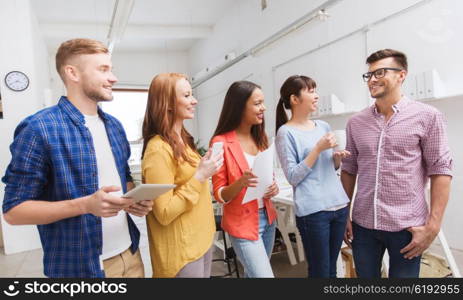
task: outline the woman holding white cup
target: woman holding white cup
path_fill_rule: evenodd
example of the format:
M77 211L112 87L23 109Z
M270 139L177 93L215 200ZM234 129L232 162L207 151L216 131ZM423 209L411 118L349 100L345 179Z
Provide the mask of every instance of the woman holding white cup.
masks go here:
M329 124L323 121L310 119L311 114L316 111L319 96L316 92L316 82L309 77L296 75L288 78L283 84L280 90L280 99L277 107L276 126L277 132L275 144L282 168L289 183L293 186L296 217L296 224L301 235L309 267L308 273L309 277L336 277L336 263L342 243L347 219L349 213L347 205L349 200L336 173L342 159L351 154L342 148L336 150L336 146L345 147L341 131L332 132ZM292 115L289 121L285 109L291 110Z

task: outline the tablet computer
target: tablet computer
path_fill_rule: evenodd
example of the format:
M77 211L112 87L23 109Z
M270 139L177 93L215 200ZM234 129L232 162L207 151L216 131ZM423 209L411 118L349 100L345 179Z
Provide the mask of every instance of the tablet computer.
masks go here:
M176 185L172 184L140 184L133 189L122 195L122 197L133 198L137 202L144 200L152 200L163 194L176 187Z

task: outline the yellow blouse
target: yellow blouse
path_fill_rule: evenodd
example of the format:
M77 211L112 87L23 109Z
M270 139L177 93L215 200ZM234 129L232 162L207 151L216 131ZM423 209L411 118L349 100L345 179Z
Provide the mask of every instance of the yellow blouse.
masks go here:
M183 266L202 257L211 248L216 228L208 180L202 183L193 177L197 169L186 162L178 163L173 156L173 151L169 144L162 140L160 136L155 136L148 142L142 163L142 175L145 183L169 184L177 184L176 188L154 199L153 210L146 216L151 260L153 271L153 277L175 277ZM198 163L201 157L188 147L187 154Z

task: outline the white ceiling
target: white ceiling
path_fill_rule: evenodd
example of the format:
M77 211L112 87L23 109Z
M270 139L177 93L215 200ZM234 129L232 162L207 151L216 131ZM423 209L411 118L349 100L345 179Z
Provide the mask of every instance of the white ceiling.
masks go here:
M233 5L242 0L136 0L124 34L120 42L114 48L114 52L147 51L184 51L190 48L200 39L206 38L212 33L213 27L227 11ZM39 23L40 29L49 48L53 51L65 40L78 37L85 37L97 39L106 42L116 0L31 0L32 4Z

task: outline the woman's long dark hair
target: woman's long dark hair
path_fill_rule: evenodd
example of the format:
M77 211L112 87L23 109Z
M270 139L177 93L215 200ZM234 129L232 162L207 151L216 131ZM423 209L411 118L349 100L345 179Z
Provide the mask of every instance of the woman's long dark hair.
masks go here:
M213 136L216 136L237 129L241 123L247 102L256 88L261 89L261 87L256 84L249 81L237 81L232 84L227 91L217 127ZM251 135L258 149L262 151L268 148L268 139L265 130L265 121L262 119L262 123L251 127Z
M286 113L285 109L291 109L290 100L291 95L300 96L301 91L305 89L310 90L316 88L316 82L309 77L301 75L293 75L285 80L283 84L280 89L280 98L277 106L276 113L276 127L275 132L277 133L279 128L287 122L288 122L288 117Z

